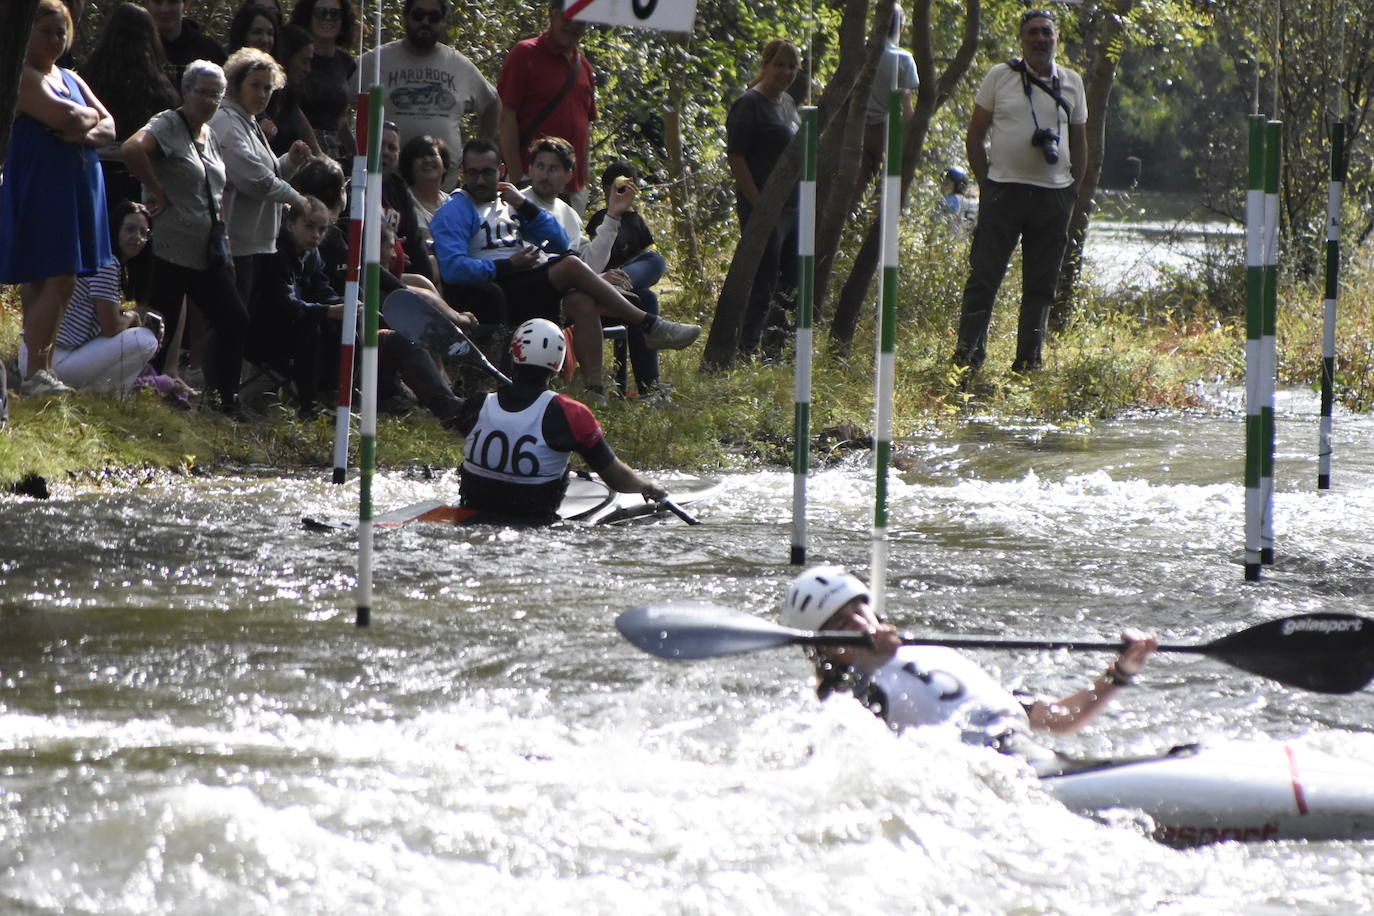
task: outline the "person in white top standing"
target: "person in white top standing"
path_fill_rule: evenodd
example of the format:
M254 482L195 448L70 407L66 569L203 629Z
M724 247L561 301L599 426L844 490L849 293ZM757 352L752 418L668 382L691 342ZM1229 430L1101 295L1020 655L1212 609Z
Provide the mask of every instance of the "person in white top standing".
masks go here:
M1054 62L1058 36L1056 17L1052 11L1032 9L1019 18L1022 58L992 66L980 87L966 137L967 158L980 187L980 207L970 254L970 273L964 291L954 362L973 370L983 365L993 303L1018 239L1022 246L1023 282L1014 373L1040 369L1046 321L1055 292L1077 185L1086 165L1086 105L1082 77Z
M445 31L444 21L452 8L449 0L405 0L402 6L405 37L364 53L354 74L353 88L371 86L376 53L381 55L381 81L387 118L397 125L402 146L415 137L429 134L443 140L450 151L462 150L464 143L460 122L465 115L476 116L476 136L493 139L497 136L501 106L495 88L466 56L438 39ZM452 192L459 179L456 157L445 174L443 190Z

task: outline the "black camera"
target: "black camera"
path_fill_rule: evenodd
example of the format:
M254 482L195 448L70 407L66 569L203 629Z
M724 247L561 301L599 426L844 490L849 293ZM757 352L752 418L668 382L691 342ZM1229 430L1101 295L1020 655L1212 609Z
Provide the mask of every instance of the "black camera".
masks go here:
M1038 128L1034 131L1031 141L1031 145L1040 148L1047 163L1054 166L1059 160L1059 153L1058 146L1060 139L1059 135L1054 131L1046 128Z

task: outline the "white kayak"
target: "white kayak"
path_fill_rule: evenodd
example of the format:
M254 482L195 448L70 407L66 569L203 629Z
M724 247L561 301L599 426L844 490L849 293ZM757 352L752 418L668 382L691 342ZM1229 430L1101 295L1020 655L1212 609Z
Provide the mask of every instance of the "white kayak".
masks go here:
M1285 743L1236 742L1213 746L1188 745L1161 756L1128 760L1070 763L1062 773L1041 776L1047 790L1072 810L1086 813L1110 809L1131 809L1145 812L1155 823L1154 839L1171 846L1196 846L1220 841L1319 840L1374 839L1374 767Z

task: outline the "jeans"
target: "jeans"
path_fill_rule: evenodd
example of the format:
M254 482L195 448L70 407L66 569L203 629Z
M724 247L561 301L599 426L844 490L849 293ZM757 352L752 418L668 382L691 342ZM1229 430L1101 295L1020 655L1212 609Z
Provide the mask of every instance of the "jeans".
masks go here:
M652 288L662 277L666 269L666 263L661 254L651 249L643 251L618 267L629 276L640 306L645 312L657 316L660 312L658 297ZM653 389L659 382L659 364L658 351L647 347L643 332L639 327L629 327L627 338L629 357L638 390L641 395Z
M797 211L795 207L786 207L780 215L778 222L771 232L758 266L748 300L741 333L740 351L749 355L757 350L764 337L765 329L785 326L786 319L781 301L794 299L797 274ZM742 230L753 210L751 204L739 198L736 206ZM773 334L765 348L770 356L779 356L781 349L780 335Z
M1018 239L1022 246L1023 279L1016 354L1012 368L1014 372L1040 369L1047 316L1054 297L1062 258L1067 242L1067 227L1076 198L1076 187L1053 189L987 180L983 185L979 209L970 252L970 273L964 291L954 360L957 365L978 368L985 360L987 335L995 299Z

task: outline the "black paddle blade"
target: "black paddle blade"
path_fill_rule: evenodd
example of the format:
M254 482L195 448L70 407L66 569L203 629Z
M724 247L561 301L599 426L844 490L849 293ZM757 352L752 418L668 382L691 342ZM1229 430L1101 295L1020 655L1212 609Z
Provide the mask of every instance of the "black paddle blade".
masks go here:
M1311 691L1333 694L1347 694L1362 690L1374 677L1374 621L1353 615L1316 613L1289 617L1260 624L1218 639L1199 648L1202 653L1248 672Z
M747 614L718 606L698 604L665 604L634 608L619 615L616 620L616 627L625 638L642 650L662 658L683 660L708 658L743 653L805 641L810 634L780 626Z
M510 384L510 379L500 372L472 342L444 315L429 302L410 290L397 290L386 297L382 311L389 326L395 331L407 337L423 348L455 358L482 369L502 384Z

